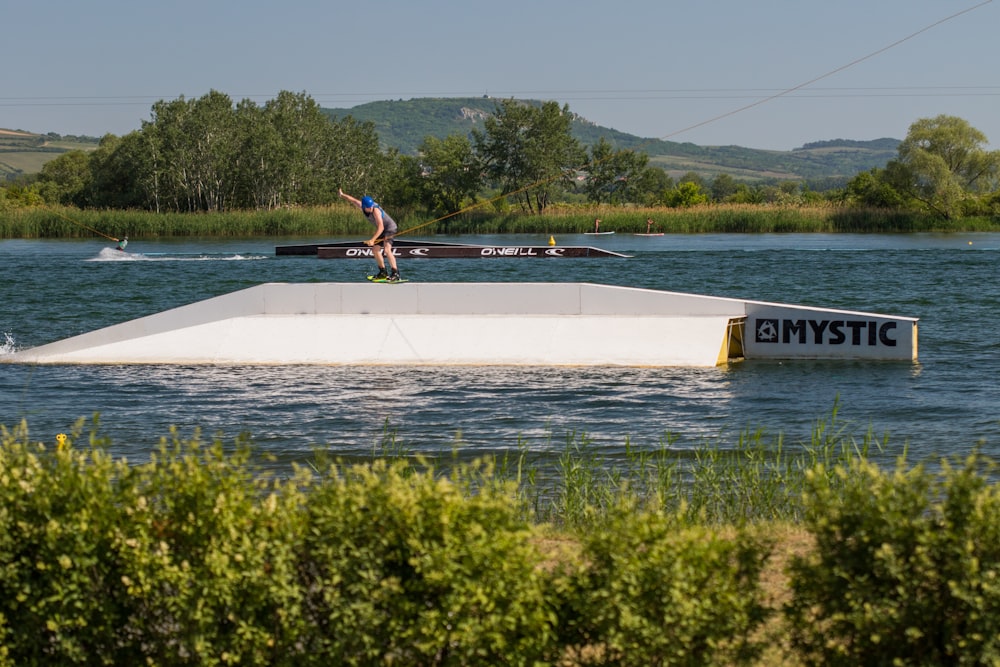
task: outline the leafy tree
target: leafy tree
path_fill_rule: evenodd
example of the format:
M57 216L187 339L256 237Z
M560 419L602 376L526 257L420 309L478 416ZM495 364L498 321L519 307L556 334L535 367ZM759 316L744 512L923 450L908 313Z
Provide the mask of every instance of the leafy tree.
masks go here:
M278 205L299 203L305 194L314 189L313 182L318 176L313 169L323 167L331 168L333 159L329 155L326 165L317 164L318 153L324 139L322 132L321 119L310 112L318 110L314 102L283 90L276 98L265 103L263 110L263 115L272 133L272 138L280 148L272 173L278 193Z
M730 175L722 173L715 176L710 187L711 199L715 202L723 202L736 193L738 185L737 180Z
M701 187L698 183L689 180L678 183L676 187L666 192L664 200L665 205L672 208L684 208L703 204L708 202L708 196L702 191Z
M18 208L41 206L46 203L34 185L30 186L17 184L13 184L6 187L0 188L0 211L8 210Z
M584 167L587 177L584 188L588 201L599 204L610 200L618 177L616 166L612 161L613 153L613 147L604 137L600 137L597 143L591 146L589 159Z
M585 160L585 152L581 144L572 134L572 115L567 104L560 108L556 102L546 102L536 111L534 122L529 133L527 146L529 164L532 168L535 185L529 191L534 200L535 210L539 213L563 190L574 187L576 172Z
M282 204L284 194L280 187L285 159L278 130L267 119L264 108L245 98L235 106L234 118L240 143L234 167L234 176L237 180L237 198L244 206L256 209L272 209Z
M233 103L227 95L212 91L193 103L189 126L193 145L194 183L196 200L199 210L218 211L235 206L235 180L234 167L236 163L238 141L233 120Z
M151 160L146 166L151 169L151 179L154 186L153 198L156 203L156 211L162 207L176 211L198 210L190 198L191 186L191 151L186 135L187 116L190 111L187 101L182 97L169 102L161 100L153 104L151 112L152 120L143 122L140 132L148 139Z
M68 205L82 205L84 198L92 177L89 157L83 150L74 150L63 154L45 163L42 168L38 178L38 191L47 202Z
M228 97L214 91L196 100L158 101L152 108L151 120L144 121L140 130L122 138L107 135L92 156L93 186L89 194L90 204L119 207L139 207L159 211L199 211L241 208L268 209L286 205L326 203L334 198L338 187L375 193L388 190L390 181L397 176L397 156L382 154L372 122L360 124L350 118L332 123L309 96L284 91L261 107L245 99L234 108Z
M987 142L985 135L969 125L967 121L953 116L941 115L928 119L920 119L911 125L907 136L898 147L898 163L902 168L891 172L896 186L919 202L923 207L948 219L960 214L963 200L990 192L996 188L996 181L1000 167L1000 151L987 151L984 146Z
M330 131L326 136L324 146L326 163L323 168L330 191L322 194L325 201L336 199L337 188L341 187L346 191L366 192L386 202L390 201L383 195L396 187L394 181L399 173L399 159L397 151L382 152L374 123L370 122L360 123L350 116L330 125Z
M643 191L641 178L648 164L648 155L630 150L614 151L605 138L601 137L598 142L591 147L590 157L583 170L588 174L585 189L589 201L600 204L602 202L624 204L639 198Z
M425 172L421 181L424 201L430 210L445 213L453 212L461 209L465 200L469 198L474 198L481 185L481 180L479 165L470 140L466 137L459 135L451 135L442 140L428 135L420 146L420 152Z
M849 181L845 189L844 198L848 203L875 208L901 208L905 203L905 198L892 185L890 181L886 176L886 170L875 168L869 171L859 173Z
M692 171L688 171L678 179L678 183L684 183L688 182L696 184L700 190L706 189L707 185L705 180L699 173Z
M387 181L380 189L383 201L391 206L397 222L401 222L400 215L405 215L408 211L421 205L424 195L423 187L424 183L424 170L418 157L391 152L387 157L388 162Z
M541 213L559 190L572 185L576 167L585 161L585 151L571 133L571 116L567 105L561 108L554 102L544 102L539 109L510 99L497 103L495 114L484 121L484 132L473 130L473 140L487 176L500 190L501 194L510 195L528 211Z
M652 166L646 166L634 181L638 202L645 206L653 206L660 202L665 192L674 187L674 181L663 168Z
M151 166L151 153L148 149L148 138L136 131L122 137L110 134L102 138L97 149L90 154L92 178L88 201L93 206L117 208L151 208L157 211L155 173Z
M745 183L738 183L736 190L728 199L729 203L744 204L760 204L765 202L765 194L764 189L760 186L752 186Z

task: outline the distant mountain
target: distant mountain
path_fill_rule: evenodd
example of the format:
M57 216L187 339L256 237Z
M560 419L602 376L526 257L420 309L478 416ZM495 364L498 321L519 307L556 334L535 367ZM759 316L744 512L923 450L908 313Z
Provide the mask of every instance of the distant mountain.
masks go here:
M633 149L648 153L651 163L665 169L675 177L692 171L709 178L723 172L741 180L804 180L820 186L832 186L843 183L860 172L883 166L895 156L899 140L887 138L869 141L842 140L816 141L790 151L772 151L730 146L703 146L640 137L600 126L578 115L573 119L573 134L585 145L592 145L602 137L617 149ZM474 128L482 129L484 119L493 113L498 100L487 97L473 98L422 98L368 103L349 108L324 108L324 113L336 119L352 116L355 120L373 123L384 147L392 147L405 154L416 154L418 147L427 135L442 138L454 134L468 135ZM522 100L526 103L540 105L538 100Z

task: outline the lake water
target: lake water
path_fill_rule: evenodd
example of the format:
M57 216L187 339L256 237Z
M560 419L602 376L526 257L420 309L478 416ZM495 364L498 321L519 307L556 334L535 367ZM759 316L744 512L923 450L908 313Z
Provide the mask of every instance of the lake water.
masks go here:
M365 454L390 434L399 448L432 454L498 452L521 446L543 455L561 452L568 438L585 436L595 447L612 454L626 447L657 447L670 434L682 448L710 441L730 447L745 428L782 434L790 445L808 438L815 423L828 418L837 402L843 429L859 439L870 429L889 438L888 458L908 447L914 457L963 454L980 442L985 452L1000 456L1000 264L1000 234L772 235L561 236L559 245L592 245L627 254L631 258L401 260L402 274L415 281L484 282L591 282L920 317L920 362L743 362L715 368L383 367L39 366L0 364L0 423L9 427L27 419L32 439L52 442L78 418L100 413L101 433L111 438L114 452L141 460L174 425L187 438L199 427L205 436L250 434L256 445L283 460L306 460L317 446L342 454ZM275 257L274 246L346 239L286 237L265 239L133 240L125 257L98 240L0 240L0 355L265 282L335 282L364 280L372 260L319 260L314 257ZM435 241L545 245L548 235L433 237Z

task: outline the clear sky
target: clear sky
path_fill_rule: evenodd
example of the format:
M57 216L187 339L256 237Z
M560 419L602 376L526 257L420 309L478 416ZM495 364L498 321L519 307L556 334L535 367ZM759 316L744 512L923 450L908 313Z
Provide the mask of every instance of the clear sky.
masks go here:
M1000 148L1000 3L965 0L555 0L452 1L448 0L286 0L277 3L258 0L0 0L0 128L67 134L124 134L141 126L155 101L200 97L212 89L262 104L282 90L308 94L323 107L348 107L375 100L437 97L493 96L555 100L595 123L640 136L712 145L788 150L817 140L903 138L914 120L944 114L961 117L988 136L989 148ZM979 5L976 9L934 26L944 18Z

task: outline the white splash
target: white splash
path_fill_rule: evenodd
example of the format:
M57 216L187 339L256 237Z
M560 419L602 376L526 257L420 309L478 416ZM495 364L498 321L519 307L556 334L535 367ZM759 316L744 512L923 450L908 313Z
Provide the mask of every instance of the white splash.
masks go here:
M5 355L14 354L17 350L16 342L12 334L8 332L2 332L2 340L0 340L0 355Z

